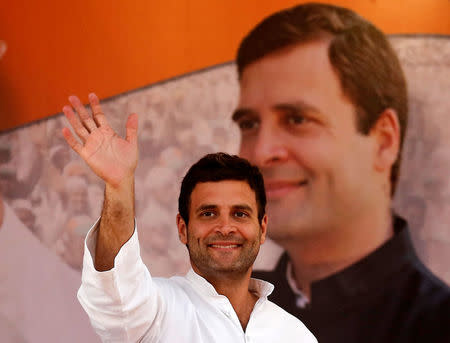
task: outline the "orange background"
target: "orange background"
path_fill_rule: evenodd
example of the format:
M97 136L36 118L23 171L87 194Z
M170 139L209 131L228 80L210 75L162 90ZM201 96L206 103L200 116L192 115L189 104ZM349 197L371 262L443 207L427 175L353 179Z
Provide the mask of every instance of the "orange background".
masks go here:
M79 94L85 102L89 92L95 91L102 99L179 75L232 60L241 39L260 19L277 10L303 1L275 0L138 0L130 1L98 0L79 0L68 3L50 0L32 1L15 0L0 2L0 40L6 41L8 49L0 63L0 131L5 130L58 113L66 102L69 94ZM354 9L387 33L417 33L450 34L450 0L363 0L353 1L325 1Z

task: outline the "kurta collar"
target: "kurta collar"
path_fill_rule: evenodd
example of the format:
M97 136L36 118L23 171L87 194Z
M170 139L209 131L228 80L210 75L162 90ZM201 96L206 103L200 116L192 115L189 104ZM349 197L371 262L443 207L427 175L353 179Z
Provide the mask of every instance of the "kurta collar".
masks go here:
M325 308L338 310L350 306L355 305L355 303L367 301L367 297L374 296L378 294L377 290L385 288L386 284L393 280L397 274L407 269L413 264L420 263L413 247L407 222L398 216L394 216L393 221L395 233L393 237L368 256L347 268L324 279L314 282L311 286L311 309L321 308ZM278 275L286 275L289 258L285 252L276 266Z
M214 287L204 278L198 274L191 268L186 275L186 279L193 284L194 288L198 290L202 294L206 296L221 297L222 295L218 294ZM269 282L257 279L251 278L249 285L249 290L253 292L260 298L266 298L273 292L274 286Z

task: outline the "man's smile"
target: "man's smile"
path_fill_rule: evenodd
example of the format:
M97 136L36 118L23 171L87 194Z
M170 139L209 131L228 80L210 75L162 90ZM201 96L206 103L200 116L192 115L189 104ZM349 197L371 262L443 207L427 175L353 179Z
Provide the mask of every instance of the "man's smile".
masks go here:
M285 196L289 193L293 191L297 190L301 187L305 186L308 182L305 180L296 181L272 180L265 180L266 193L268 200L272 200L281 198Z
M228 250L234 249L242 247L242 244L238 243L228 242L213 242L215 243L207 244L207 246L208 248Z

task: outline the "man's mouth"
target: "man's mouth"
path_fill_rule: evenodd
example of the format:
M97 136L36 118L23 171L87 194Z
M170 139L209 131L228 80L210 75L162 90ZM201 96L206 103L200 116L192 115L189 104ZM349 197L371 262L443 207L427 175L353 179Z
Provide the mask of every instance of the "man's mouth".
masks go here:
M208 244L207 247L217 249L225 249L223 250L230 249L234 249L238 248L242 246L242 244L232 243L211 243L213 244Z
M308 183L306 180L298 181L283 181L269 180L265 180L265 186L267 198L270 200L281 198L287 195L287 194L304 186Z

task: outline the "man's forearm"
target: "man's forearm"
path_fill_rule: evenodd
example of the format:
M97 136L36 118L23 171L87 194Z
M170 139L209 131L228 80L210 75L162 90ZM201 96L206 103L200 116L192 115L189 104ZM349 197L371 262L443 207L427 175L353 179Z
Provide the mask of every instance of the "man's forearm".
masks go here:
M117 187L114 187L107 184L105 188L105 198L100 221L96 247L95 260L95 268L99 271L105 271L114 268L114 260L120 249L129 239L132 235L134 231L134 219L135 215L134 204L134 178L130 178Z
M134 228L134 172L137 165L138 156L137 141L138 119L137 114L132 114L127 118L125 139L121 138L111 127L100 105L98 97L94 93L90 93L89 100L93 114L90 115L79 98L75 96L70 96L69 100L72 106L63 106L63 112L80 140L76 138L69 128L63 128L62 132L65 139L72 148L106 184L105 193L105 199L98 231L94 265L97 270L102 271L108 270L114 267L114 260L122 245L132 236Z

